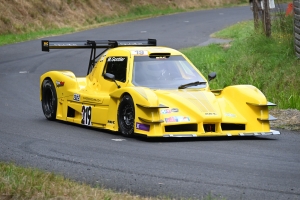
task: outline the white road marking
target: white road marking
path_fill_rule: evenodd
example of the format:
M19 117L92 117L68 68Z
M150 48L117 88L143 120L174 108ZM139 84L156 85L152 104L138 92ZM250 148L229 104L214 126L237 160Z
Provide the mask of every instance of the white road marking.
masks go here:
M125 141L127 139L111 139L114 141Z

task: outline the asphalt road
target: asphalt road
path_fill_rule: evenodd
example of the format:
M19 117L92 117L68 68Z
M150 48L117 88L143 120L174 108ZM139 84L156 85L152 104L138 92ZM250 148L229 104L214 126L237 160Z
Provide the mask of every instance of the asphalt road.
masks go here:
M282 135L263 137L217 138L181 139L159 139L147 141L136 138L127 139L120 135L56 121L47 121L43 115L39 95L39 76L48 70L65 69L74 71L76 75L81 76L86 74L89 52L85 50L54 50L48 53L41 52L40 40L26 42L0 47L0 161L11 161L24 166L36 167L45 170L61 174L69 178L122 191L129 191L135 194L150 196L189 197L199 199L208 195L220 196L230 199L300 199L300 133L281 130ZM156 38L159 45L171 46L176 49L204 44L210 40L209 35L214 32L234 23L252 18L252 14L248 7L229 8L192 12L166 16L109 26L72 34L46 38L58 40L115 39L129 39Z

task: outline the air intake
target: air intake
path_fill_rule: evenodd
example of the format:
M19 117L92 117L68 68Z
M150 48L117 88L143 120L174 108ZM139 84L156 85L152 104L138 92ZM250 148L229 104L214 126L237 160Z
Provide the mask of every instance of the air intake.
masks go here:
M197 132L197 124L183 124L179 125L171 125L165 126L165 132Z
M245 130L245 124L236 124L226 123L222 123L221 126L222 130Z

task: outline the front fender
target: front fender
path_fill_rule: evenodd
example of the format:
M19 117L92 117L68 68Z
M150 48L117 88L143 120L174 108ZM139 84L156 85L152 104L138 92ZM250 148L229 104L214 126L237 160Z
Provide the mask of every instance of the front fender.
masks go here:
M51 79L54 85L57 92L57 98L61 98L68 95L67 92L67 91L74 90L78 89L79 87L77 80L77 79L74 73L70 71L51 71L44 73L40 78L40 100L42 100L42 85L44 80L48 78Z
M218 100L223 113L225 118L222 120L230 122L229 118L233 119L232 123L237 121L242 122L242 121L237 120L240 114L245 120L246 126L246 131L255 131L259 127L264 127L263 130L268 131L269 129L269 123L268 121L269 117L268 108L271 104L267 100L265 96L259 89L254 86L250 85L237 85L233 86L229 86L223 89L220 95L216 96Z
M248 102L248 103L263 104L267 104L267 100L265 96L259 89L252 85L235 85L233 86L229 86L223 89L222 93L221 94L225 97L231 101L229 102L235 102L235 104L243 103Z
M121 97L124 93L127 93L131 95L133 99L135 104L142 105L148 107L159 107L159 100L156 94L151 90L147 88L143 87L125 87L120 89L119 89L111 93L110 95L112 98L116 98L120 99Z

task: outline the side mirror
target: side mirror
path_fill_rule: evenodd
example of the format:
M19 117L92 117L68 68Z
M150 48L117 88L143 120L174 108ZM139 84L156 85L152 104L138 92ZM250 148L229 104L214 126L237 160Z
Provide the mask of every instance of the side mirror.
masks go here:
M104 78L114 81L115 81L115 75L110 73L105 73L104 76Z
M120 88L120 85L118 85L115 79L115 75L110 73L106 73L104 74L104 78L105 78L109 80L114 81L118 88Z
M210 81L216 78L216 72L211 72L210 74L209 72L208 79Z

